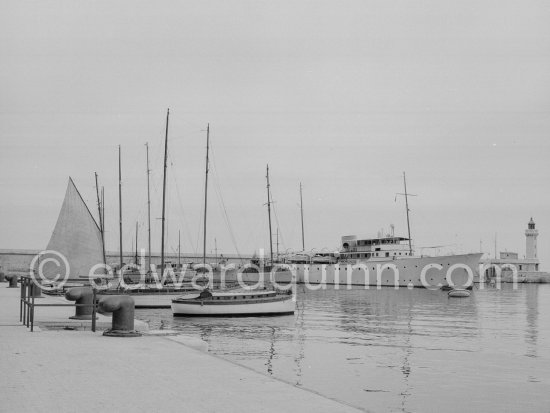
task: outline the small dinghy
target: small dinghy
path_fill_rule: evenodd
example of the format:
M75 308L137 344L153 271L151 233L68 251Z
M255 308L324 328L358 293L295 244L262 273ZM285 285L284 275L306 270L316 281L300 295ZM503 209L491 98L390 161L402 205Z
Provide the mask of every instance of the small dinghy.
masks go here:
M460 289L456 288L449 291L448 294L449 297L458 297L456 298L469 297L471 292L465 289Z

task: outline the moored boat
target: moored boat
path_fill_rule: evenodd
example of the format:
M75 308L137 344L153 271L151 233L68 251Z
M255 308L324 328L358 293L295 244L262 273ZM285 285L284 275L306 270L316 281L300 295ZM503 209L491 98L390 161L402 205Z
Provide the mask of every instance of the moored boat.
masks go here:
M448 296L451 297L455 297L460 298L469 297L471 292L465 289L458 288L454 288L448 292Z
M223 291L217 292L206 289L199 293L185 295L172 300L172 311L175 316L239 316L284 315L293 314L295 309L295 301L291 290L286 291L272 290L251 290Z
M335 262L327 264L319 263L302 263L297 266L297 274L298 282L314 284L334 284L374 286L407 287L422 287L432 289L438 289L444 286L455 286L461 288L469 288L473 283L482 253L477 253L441 256L415 256L413 252L409 216L408 195L405 174L403 172L404 193L395 195L404 195L406 210L408 237L394 236L393 224L389 234L385 235L381 234L374 238L369 237L343 236L340 250L335 256Z
M398 287L419 287L433 289L438 289L447 282L447 274L451 274L455 285L468 288L471 283L469 273L475 274L476 266L482 254L465 254L433 257L412 257L407 259L349 263L324 264L316 265L303 264L297 266L297 279L298 283L317 284L352 285Z

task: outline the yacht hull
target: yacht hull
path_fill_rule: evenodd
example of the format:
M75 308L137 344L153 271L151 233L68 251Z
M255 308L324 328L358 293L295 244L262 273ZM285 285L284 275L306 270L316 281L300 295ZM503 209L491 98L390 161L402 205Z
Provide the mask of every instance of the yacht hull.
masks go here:
M297 269L297 283L312 284L356 285L371 286L406 287L420 287L432 289L437 289L451 284L459 288L465 288L473 284L473 280L477 277L478 266L482 253L429 257L414 257L391 260L372 260L360 262L353 264L340 263L334 264L298 264Z

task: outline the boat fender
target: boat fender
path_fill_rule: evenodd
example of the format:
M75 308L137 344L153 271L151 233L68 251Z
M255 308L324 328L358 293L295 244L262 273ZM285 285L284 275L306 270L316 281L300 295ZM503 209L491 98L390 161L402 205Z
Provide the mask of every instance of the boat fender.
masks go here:
M65 294L65 298L70 301L75 301L75 304L77 304L74 316L69 317L70 319L85 320L91 320L92 318L93 310L92 306L93 300L93 293L91 287L75 287L68 290Z
M18 276L13 274L5 276L6 279L9 283L8 288L17 288Z
M134 300L132 297L124 295L113 295L102 297L99 302L99 310L105 312L112 312L112 328L103 332L103 336L122 337L138 337L142 334L134 330L134 311L135 305Z

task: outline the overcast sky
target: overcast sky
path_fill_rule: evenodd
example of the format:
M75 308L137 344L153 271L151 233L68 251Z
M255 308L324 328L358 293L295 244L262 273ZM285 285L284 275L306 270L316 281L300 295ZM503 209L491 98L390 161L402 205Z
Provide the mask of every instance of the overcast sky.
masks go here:
M70 175L93 213L97 214L93 171L97 171L106 193L107 250L118 250L117 145L122 145L124 245L130 251L136 222L140 223L139 246L146 248L146 185L145 142L150 142L152 191L153 249L160 250L162 157L166 110L169 106L168 251L176 249L178 229L182 231L182 249L187 252L200 250L203 200L206 126L210 122L213 157L209 199L208 249L234 253L235 247L225 219L223 204L241 254L268 246L265 167L269 162L281 251L300 248L299 182L303 182L306 237L306 249L337 248L343 234L374 234L393 223L398 235L406 235L405 201L394 194L403 191L402 173L406 170L409 192L419 195L410 199L412 236L417 247L445 245L439 252L485 251L494 254L495 233L499 249L525 253L524 231L532 215L539 230L539 252L543 268L550 268L550 20L550 4L546 1L435 0L431 1L290 1L1 1L0 6L0 123L1 150L0 248L45 249L57 218Z

